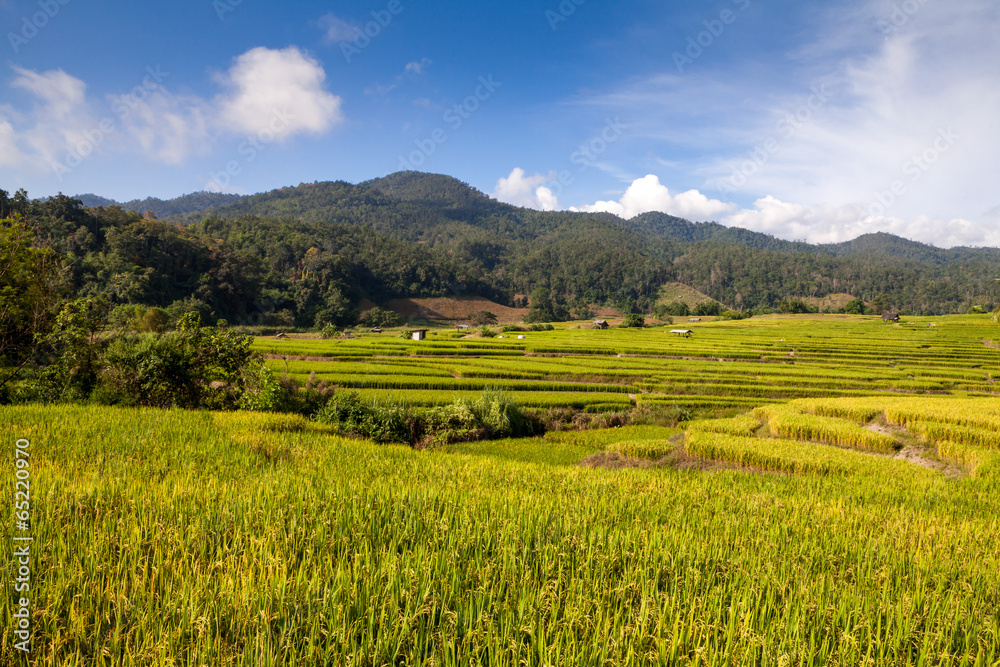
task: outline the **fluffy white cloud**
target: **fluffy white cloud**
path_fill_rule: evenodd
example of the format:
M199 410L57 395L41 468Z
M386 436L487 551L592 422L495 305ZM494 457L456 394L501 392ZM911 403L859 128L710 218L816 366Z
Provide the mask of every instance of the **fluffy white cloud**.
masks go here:
M320 133L342 121L340 98L324 90L325 73L320 64L294 47L281 50L255 48L239 56L229 71L217 78L228 91L210 101L194 95L174 96L161 83L169 74L152 69L125 95L108 95L103 103L88 97L86 83L61 70L39 72L17 67L11 87L23 92L18 107L0 104L0 166L27 168L42 172L51 171L60 178L96 154L137 153L150 160L168 164L180 164L193 155L207 154L219 138L232 134L251 134L263 141L286 139L300 133Z
M1000 245L1000 231L962 218L945 219L932 216L896 217L882 213L873 214L870 206L858 204L813 206L787 202L769 195L755 201L752 208L741 208L736 205L709 198L695 189L673 196L654 174L634 181L618 201L603 201L570 209L587 212L608 212L627 219L648 211L657 211L695 221L715 220L726 226L753 230L789 240L803 240L813 243L836 243L851 240L861 235L880 231L943 247L978 245ZM524 174L515 170L511 179L500 179L514 191L521 192L522 205L537 207L538 191L547 189L539 186L533 198L530 188L545 177L524 178Z
M591 205L586 205L572 209L587 212L608 212L627 219L646 212L657 211L691 220L702 221L712 219L720 213L732 210L735 205L708 198L697 190L691 190L673 195L666 186L662 185L655 174L634 180L619 201L599 201Z
M910 239L943 247L978 245L1000 245L1000 230L987 228L965 219L946 219L928 216L905 218L871 214L862 205L848 205L837 207L824 206L814 207L784 202L771 195L755 201L753 209L743 209L721 219L721 224L758 231L786 239L800 239L815 243L836 243L851 240L863 234L886 232Z
M269 129L279 138L286 138L302 132L321 133L343 120L341 113L341 98L330 93L324 89L325 72L318 62L294 47L278 50L257 47L239 56L234 65L224 76L219 77L220 83L231 89L229 93L216 99L218 114L217 121L224 127L238 132L259 133Z
M494 190L493 196L497 199L514 205L548 211L558 209L557 197L543 184L555 181L556 176L553 172L548 175L537 174L528 177L522 168L518 167L513 169L508 177L499 179Z

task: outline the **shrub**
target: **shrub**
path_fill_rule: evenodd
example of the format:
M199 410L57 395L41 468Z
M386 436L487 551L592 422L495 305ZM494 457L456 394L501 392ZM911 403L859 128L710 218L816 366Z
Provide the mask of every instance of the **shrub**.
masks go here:
M315 417L316 421L330 425L345 434L369 439L379 443L406 443L413 444L419 434L418 423L408 405L390 400L373 399L369 401L362 400L356 392L335 394L324 407L319 410Z
M236 408L244 390L260 378L260 372L253 366L260 363L259 357L251 351L252 337L210 327L201 327L198 313L187 313L180 319L178 331L165 334L144 334L136 336L121 336L113 340L105 353L100 374L101 390L96 398L102 402L141 406L228 409Z
M322 339L328 339L335 338L339 333L339 329L335 326L333 324L327 323L321 329L319 336Z
M642 315L629 313L631 314L626 314L620 326L622 328L641 328L645 326L645 320Z
M485 338L492 338L496 335L495 331L487 326L484 325L479 327L478 331L481 336Z

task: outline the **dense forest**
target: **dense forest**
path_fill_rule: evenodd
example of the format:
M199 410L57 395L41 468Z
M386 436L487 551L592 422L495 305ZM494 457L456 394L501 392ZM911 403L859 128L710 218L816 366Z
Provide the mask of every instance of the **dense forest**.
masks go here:
M548 301L559 317L586 316L593 305L612 305L631 312L650 312L664 282L683 282L735 310L766 310L792 299L843 293L913 313L937 314L966 311L976 304L991 308L998 297L993 279L1000 276L1000 249L941 249L879 233L837 245L811 245L711 223L695 223L655 212L625 220L609 214L534 211L501 203L453 178L415 172L402 172L356 185L338 181L305 184L250 196L195 194L166 202L150 199L119 204L87 194L91 206L65 195L32 201L25 192L0 193L0 216L6 228L22 227L34 250L47 252L59 268L49 288L67 297L107 294L117 306L157 306L175 318L188 311L200 312L205 322L304 327L353 324L364 299L379 304L398 297L480 295L508 305L525 305L527 296Z

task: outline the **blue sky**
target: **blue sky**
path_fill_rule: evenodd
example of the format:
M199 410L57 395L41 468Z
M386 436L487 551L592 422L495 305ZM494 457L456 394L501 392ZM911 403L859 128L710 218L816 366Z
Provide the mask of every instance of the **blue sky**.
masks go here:
M408 167L452 175L504 201L537 208L611 211L627 218L650 209L817 242L842 241L870 231L887 231L938 245L1000 245L1000 191L995 187L1000 136L1000 4L992 0L861 0L835 2L740 0L611 3L598 0L515 0L499 3L380 0L331 3L234 0L153 0L146 2L63 0L0 0L0 188L26 188L31 196L92 192L122 200L152 195L167 198L203 189L248 193L319 180L363 181Z

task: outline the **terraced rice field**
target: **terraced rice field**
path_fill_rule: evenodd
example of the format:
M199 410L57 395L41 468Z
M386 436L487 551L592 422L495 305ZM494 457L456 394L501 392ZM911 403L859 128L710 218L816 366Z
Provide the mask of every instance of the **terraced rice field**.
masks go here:
M883 324L879 319L831 317L771 317L740 321L691 324L695 332L689 339L668 334L671 327L599 330L564 328L549 332L528 332L521 341L512 333L501 339L464 338L444 328L420 342L385 334L338 341L260 339L256 349L271 356L270 367L303 382L310 376L365 393L388 393L418 405L446 402L451 394L499 386L513 392L529 408L559 404L545 399L546 393L579 394L571 404L617 411L625 401L663 403L697 408L738 407L810 397L885 396L923 392L994 393L1000 372L1000 354L983 343L998 334L987 317L910 318L902 325ZM314 361L295 361L294 357L311 357Z
M692 339L676 339L658 331L555 331L513 340L461 340L441 334L424 344L388 338L336 342L259 340L262 351L326 359L290 362L288 372L305 379L311 371L363 392L390 392L423 405L474 390L457 380L490 380L535 406L576 401L683 401L728 413L667 428L648 426L548 433L545 437L452 445L430 451L345 439L299 416L67 406L0 407L0 432L32 442L32 654L24 660L9 629L0 636L0 664L53 665L774 665L934 665L990 667L1000 664L1000 402L991 389L999 352L982 344L997 331L974 318L940 318L938 327L838 320L771 320L703 325ZM17 575L9 527L2 546L8 582ZM0 477L4 497L14 497L14 475ZM5 628L14 628L14 604L0 612Z

